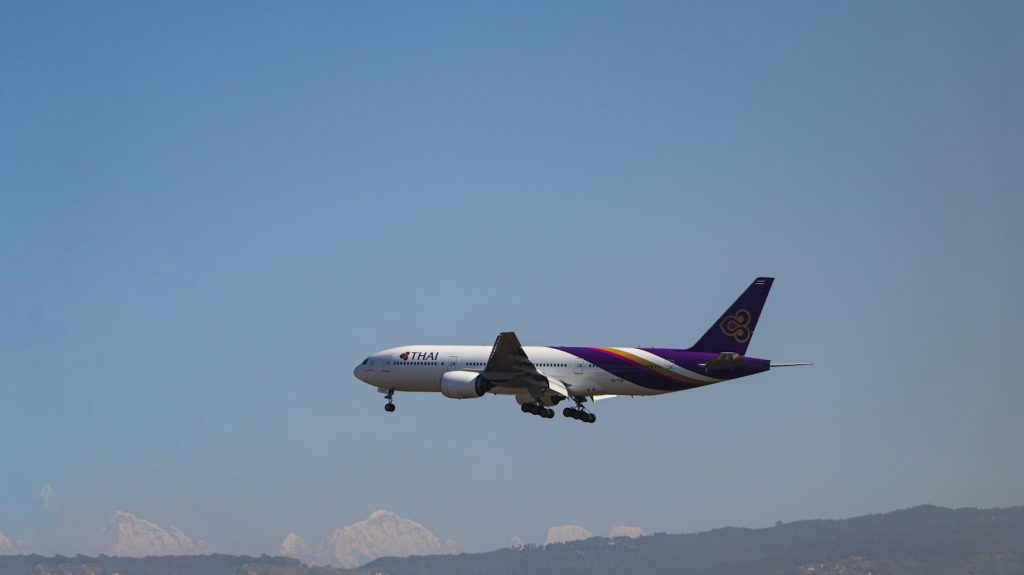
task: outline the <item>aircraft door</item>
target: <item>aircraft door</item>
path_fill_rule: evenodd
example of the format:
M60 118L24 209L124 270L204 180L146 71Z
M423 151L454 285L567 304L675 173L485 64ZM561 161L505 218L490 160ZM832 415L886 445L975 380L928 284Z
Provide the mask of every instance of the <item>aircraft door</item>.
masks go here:
M381 370L384 374L390 372L392 356L384 356L381 360Z
M574 366L574 374L582 374L583 372L583 363L581 362L576 362Z
M449 356L447 364L447 368L449 371L453 371L457 369L457 364L458 356Z

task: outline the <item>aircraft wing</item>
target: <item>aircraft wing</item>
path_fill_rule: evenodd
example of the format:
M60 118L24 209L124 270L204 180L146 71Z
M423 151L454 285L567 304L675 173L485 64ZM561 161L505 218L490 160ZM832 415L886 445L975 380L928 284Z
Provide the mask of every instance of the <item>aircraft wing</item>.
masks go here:
M562 382L554 378L548 377L547 379L548 389L555 393L563 396L567 398L569 397L569 392L567 386Z
M569 393L564 384L539 372L527 356L514 332L503 332L498 335L487 363L482 373L484 378L498 385L506 387L521 387L529 389L535 397L545 390L550 390L554 393L568 397Z
M489 358L482 374L486 379L501 385L510 385L519 380L524 384L530 382L543 383L548 379L539 372L526 355L515 333L511 332L502 332L497 337Z

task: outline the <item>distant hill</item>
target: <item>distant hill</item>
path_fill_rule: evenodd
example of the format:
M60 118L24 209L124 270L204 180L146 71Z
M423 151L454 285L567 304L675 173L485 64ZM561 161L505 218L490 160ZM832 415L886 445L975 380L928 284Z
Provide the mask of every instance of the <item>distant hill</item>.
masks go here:
M157 556L141 558L99 556L95 558L82 556L70 557L44 557L36 555L0 556L0 575L339 575L342 571L324 567L309 567L294 559L268 556L256 557L224 555L215 554L190 556Z
M762 529L725 528L694 534L607 538L602 537L545 546L528 545L520 549L508 549L476 554L442 555L376 559L360 568L347 570L307 566L294 558L216 555L132 558L110 557L43 557L36 555L0 556L0 575L319 575L512 575L523 574L596 575L633 573L687 575L771 575L962 574L995 575L1024 573L1024 507L983 510L923 506L900 511L841 520L800 521Z
M498 575L533 574L590 575L639 573L685 575L828 574L990 574L1024 574L1024 507L988 510L966 509L953 510L932 506L923 506L901 511L842 520L801 521L762 529L724 528L702 533L677 535L659 534L637 538L597 538L545 546L529 546L478 554L379 559L349 573L353 575L464 575L485 573Z

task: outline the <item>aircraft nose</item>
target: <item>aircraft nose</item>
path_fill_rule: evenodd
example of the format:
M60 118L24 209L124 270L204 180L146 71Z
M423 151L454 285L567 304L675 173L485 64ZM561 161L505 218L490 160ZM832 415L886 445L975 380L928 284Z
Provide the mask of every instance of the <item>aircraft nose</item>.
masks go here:
M360 380L365 382L364 375L365 370L364 365L360 364L354 368L353 373L356 378Z

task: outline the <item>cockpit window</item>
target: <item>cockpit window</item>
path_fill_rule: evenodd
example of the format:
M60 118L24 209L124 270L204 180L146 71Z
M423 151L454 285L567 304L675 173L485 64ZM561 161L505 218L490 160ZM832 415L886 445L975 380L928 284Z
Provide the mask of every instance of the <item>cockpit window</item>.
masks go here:
M362 365L367 365L369 361L369 358L366 358L362 363Z

